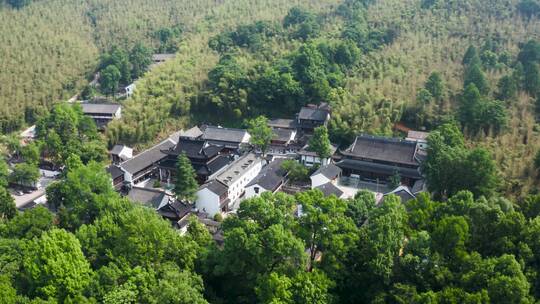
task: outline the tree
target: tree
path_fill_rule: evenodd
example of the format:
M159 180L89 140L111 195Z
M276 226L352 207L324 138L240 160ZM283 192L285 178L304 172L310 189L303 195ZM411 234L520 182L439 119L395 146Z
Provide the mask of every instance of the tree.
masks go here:
M430 92L431 96L436 99L434 100L440 101L444 98L445 92L445 86L443 82L443 80L440 73L436 72L432 72L429 77L425 84L425 89Z
M21 154L25 162L38 165L40 158L40 149L39 145L35 142L33 142L26 145L21 148Z
M118 89L119 83L122 76L121 72L115 65L110 65L103 69L100 74L100 78L99 82L101 87L104 92L110 95L114 95Z
M178 156L177 163L177 168L176 181L174 187L174 192L178 200L193 201L196 199L196 193L198 189L198 184L196 178L196 174L189 159L185 153L183 153Z
M469 190L473 192L475 196L489 196L493 194L498 185L498 175L495 163L488 151L482 148L476 148L468 151L463 144L463 137L455 125L447 124L431 133L427 140L429 145L427 158L422 165L422 169L426 175L428 183L428 188L440 196L447 197L456 193L461 190Z
M499 81L497 86L498 90L495 97L501 100L507 100L511 99L515 97L517 93L517 85L515 80L514 77L506 75L506 76L501 77Z
M401 185L401 176L397 170L395 170L393 175L389 178L389 186L395 189Z
M305 181L308 177L308 170L306 167L294 160L286 160L282 163L281 168L286 171L288 175L287 176L290 181L295 182Z
M538 65L539 64L533 63L531 61L531 63L524 65L524 82L523 86L524 88L531 96L536 97L537 95L540 91L540 71Z
M459 257L464 254L465 248L465 243L469 237L469 227L465 218L461 216L450 216L442 219L437 225L432 235L435 249L440 253L447 256L455 256Z
M486 95L489 91L489 86L484 74L481 69L479 64L475 64L468 67L465 72L464 79L464 88L468 87L470 84L474 84L482 95Z
M529 18L540 14L540 2L539 4L537 0L522 0L518 3L517 7L519 12Z
M15 166L9 178L12 183L25 186L33 186L37 182L40 175L39 169L36 164L26 163L20 163Z
M309 142L309 149L317 154L323 164L324 164L323 160L329 158L332 152L328 132L326 126L322 126L315 128L314 133L312 137Z
M264 156L269 146L274 135L272 128L268 126L268 120L265 116L260 116L247 122L248 127L248 131L251 137L250 140L251 143L260 149L263 155Z
M540 150L535 154L534 161L534 166L536 170L540 170Z
M109 176L100 163L91 162L87 165L80 165L69 168L64 179L49 185L46 190L47 202L54 208L58 208L59 226L74 230L83 224L92 222L103 214L117 210L125 210L129 204L128 200L121 199L119 195L112 186Z
M8 166L5 160L1 155L0 158L0 187L6 187L8 184L8 179L9 175Z
M37 207L27 210L18 214L9 221L2 236L15 239L31 239L40 237L42 233L46 232L54 227L53 223L54 215L46 208L42 206L37 206Z
M302 206L302 214L299 219L299 228L298 235L303 239L309 254L308 270L321 267L330 277L337 276L338 272L343 270L345 266L344 262L349 249L353 247L357 239L357 228L353 221L345 215L347 208L345 201L339 199L334 196L327 197L319 190L312 190L305 192L301 192L296 195L297 200ZM322 258L320 264L315 261L318 254L322 254Z
M480 59L476 47L472 45L470 45L467 50L464 56L462 61L463 65L468 66L470 66L475 65L480 63Z
M129 56L129 60L132 66L131 73L131 78L136 79L143 75L143 74L151 63L152 62L151 53L149 49L142 43L138 42L140 43L135 44L131 50Z
M6 188L0 186L0 221L13 218L17 213L17 211L14 200L10 193L8 192Z
M30 242L23 258L23 267L21 275L22 280L24 280L28 295L62 302L68 297L77 295L83 291L85 287L89 284L92 271L81 250L79 241L70 233L64 230L58 229L53 229Z

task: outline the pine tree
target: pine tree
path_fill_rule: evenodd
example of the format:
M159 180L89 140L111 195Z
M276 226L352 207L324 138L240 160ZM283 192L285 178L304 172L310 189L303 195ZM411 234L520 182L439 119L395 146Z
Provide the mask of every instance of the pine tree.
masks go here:
M193 168L189 159L184 152L178 156L177 169L176 184L175 182L174 192L179 200L195 201L196 196L196 192L198 188L198 184L196 180L196 174Z
M432 96L438 101L440 101L443 97L444 99L445 91L445 87L441 76L439 72L434 72L432 73L431 73L428 79L425 84L425 89L429 91Z
M473 84L477 87L481 94L486 95L489 91L489 86L484 74L481 69L479 64L474 64L467 69L465 73L464 82L464 88L466 88L469 84Z

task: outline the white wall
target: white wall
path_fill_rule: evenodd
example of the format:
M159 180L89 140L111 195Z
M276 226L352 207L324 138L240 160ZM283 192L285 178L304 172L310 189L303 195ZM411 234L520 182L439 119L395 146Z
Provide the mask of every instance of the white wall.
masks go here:
M301 158L300 162L306 166L308 167L312 167L315 164L320 164L321 166L328 165L329 163L329 158L326 158L321 161L319 157L313 156L302 155Z
M266 189L257 184L255 184L248 187L246 187L245 198L246 199L252 198L253 197L257 197L261 195L261 193L269 191L269 190ZM257 193L255 192L255 188L259 187L259 192Z
M244 175L230 185L229 184L228 197L229 198L231 203L232 203L238 199L246 189L245 190L245 186L253 180L260 172L262 168L262 161L258 161L256 164L243 174Z
M207 213L212 217L217 213L221 212L219 205L220 201L219 196L214 193L207 188L203 188L196 193L197 197L196 202L196 206L199 211Z
M322 174L317 174L310 177L311 181L311 188L313 189L319 186L327 183L330 182L330 179L329 179L325 176Z

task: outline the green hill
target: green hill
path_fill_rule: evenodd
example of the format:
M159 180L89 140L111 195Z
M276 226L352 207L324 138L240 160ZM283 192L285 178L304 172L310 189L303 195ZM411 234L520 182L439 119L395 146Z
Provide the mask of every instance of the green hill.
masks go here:
M125 102L124 118L110 126L107 136L110 144L119 142L142 145L157 141L172 130L199 122L208 122L237 125L245 118L261 114L272 116L291 116L292 109L308 102L329 101L335 110L331 131L334 140L345 143L356 132L368 132L391 135L393 123L401 121L413 128L432 128L447 120L455 118L461 104L465 70L462 59L469 45L475 46L481 58L481 72L485 75L489 88L483 95L486 114L496 106L505 108L506 126L502 128L484 117L478 117L468 133L470 144L490 147L503 173L505 191L519 195L532 189L535 173L530 164L540 146L534 99L522 85L516 94L502 103L489 103L497 97L497 84L501 78L515 73L521 45L540 36L540 24L534 10L534 1L492 0L421 1L417 0L339 1L139 1L110 1L102 0L65 2L42 0L17 9L4 5L0 12L0 75L0 123L4 131L16 130L26 123L30 123L53 103L67 99L82 89L97 67L99 54L115 45L127 49L140 42L157 49L159 45L157 34L160 29L180 28L182 32L176 58L146 73L138 82L135 96ZM423 86L433 72L437 72L445 85L442 96L426 101ZM291 7L301 7L300 15L283 22ZM310 68L299 70L302 59L315 60Z

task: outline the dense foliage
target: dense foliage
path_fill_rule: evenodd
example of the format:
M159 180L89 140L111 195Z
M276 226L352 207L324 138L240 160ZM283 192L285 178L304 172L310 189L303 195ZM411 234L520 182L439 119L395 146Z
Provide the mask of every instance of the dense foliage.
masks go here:
M302 303L370 303L377 302L424 303L428 301L439 303L531 303L540 296L538 275L540 196L531 196L516 204L497 196L475 198L470 191L458 191L446 201L433 201L426 192L405 203L392 194L377 205L373 193L360 191L354 199L342 200L315 190L300 193L295 196L265 193L260 197L243 201L236 215L229 215L222 224L224 238L222 246L217 246L204 226L192 217L185 235L181 235L151 209L125 201L114 191L104 170L94 163L85 166L75 159L64 178L48 190L47 197L58 211L55 215L41 206L18 214L13 207L10 212L0 194L0 278L3 303L23 303L45 301L49 303Z

